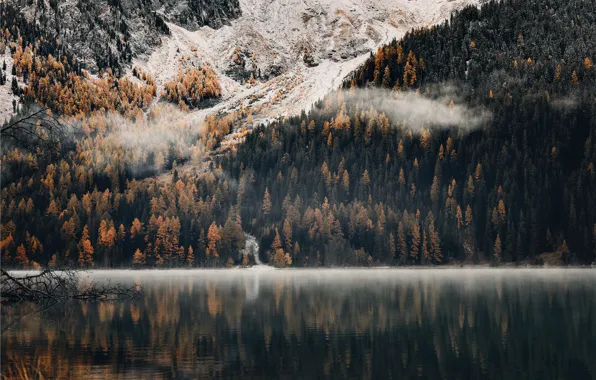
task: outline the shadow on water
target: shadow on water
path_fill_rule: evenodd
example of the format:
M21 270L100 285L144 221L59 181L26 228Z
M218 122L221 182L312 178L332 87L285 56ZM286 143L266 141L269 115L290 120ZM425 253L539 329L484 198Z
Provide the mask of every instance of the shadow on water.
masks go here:
M11 363L30 363L50 378L206 378L256 377L335 378L522 379L592 379L596 374L596 271L587 269L549 270L440 269L436 270L273 270L266 267L242 270L100 271L91 273L93 279L140 283L144 289L144 298L125 302L60 304L33 318L26 318L2 335L2 370L4 374ZM3 311L3 318L16 317L20 310Z

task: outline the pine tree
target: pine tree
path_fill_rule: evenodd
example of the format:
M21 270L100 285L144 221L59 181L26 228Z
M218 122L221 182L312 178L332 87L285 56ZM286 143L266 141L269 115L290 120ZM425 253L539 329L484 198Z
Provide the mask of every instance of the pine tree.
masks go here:
M269 191L266 187L263 200L262 209L264 215L267 216L270 214L271 210L271 201Z
M17 80L15 76L12 77L11 89L12 93L16 96L18 96L20 95L20 91L19 86Z

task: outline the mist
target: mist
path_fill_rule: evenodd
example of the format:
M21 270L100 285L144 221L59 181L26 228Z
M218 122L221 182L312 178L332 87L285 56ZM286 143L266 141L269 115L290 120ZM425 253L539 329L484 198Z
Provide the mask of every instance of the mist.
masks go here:
M573 94L567 96L555 99L550 102L551 107L556 110L562 111L563 110L572 110L579 107L579 102L577 96Z
M144 175L159 172L163 169L168 158L180 161L185 161L202 154L205 150L200 137L202 130L202 123L186 120L184 113L174 106L164 103L160 103L151 107L145 116L134 121L115 113L109 113L106 118L106 128L101 139L96 139L97 149L102 153L95 161L96 166L101 169L108 162L114 162L114 155L135 175Z
M425 96L412 91L397 92L387 89L352 89L345 95L344 100L348 105L358 105L363 109L367 109L371 106L379 112L383 112L394 124L404 124L405 128L419 133L422 128L446 129L455 127L466 132L481 128L487 124L492 118L492 113L484 107L470 107L460 102L456 87L449 85L442 85L427 89Z

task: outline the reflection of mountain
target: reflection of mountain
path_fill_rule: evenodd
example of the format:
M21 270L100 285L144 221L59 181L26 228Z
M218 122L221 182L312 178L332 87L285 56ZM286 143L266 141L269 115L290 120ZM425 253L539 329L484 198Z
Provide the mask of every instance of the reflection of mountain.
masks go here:
M392 377L459 378L587 378L596 371L592 358L596 352L596 297L593 273L588 271L527 271L508 273L497 271L417 270L270 271L266 275L245 271L212 271L164 273L150 272L141 278L146 298L135 303L66 305L48 311L42 319L25 319L20 327L2 336L2 362L6 363L8 351L23 358L38 354L42 363L51 363L52 377L69 378L91 377L99 370L128 377L187 377L276 376L291 373L304 378L331 376L365 378Z

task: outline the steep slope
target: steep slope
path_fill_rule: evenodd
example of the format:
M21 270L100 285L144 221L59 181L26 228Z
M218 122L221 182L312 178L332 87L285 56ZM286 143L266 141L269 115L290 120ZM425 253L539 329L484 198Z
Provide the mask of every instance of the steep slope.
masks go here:
M214 156L222 137L242 124L232 116L207 118L202 131L194 121L209 110L185 113L168 104L155 105L143 113L154 98L127 89L125 78L95 79L118 103L114 113L97 112L91 117L81 116L81 133L58 159L10 148L2 158L3 179L0 233L3 265L30 267L39 264L79 266L229 266L242 262L238 254L247 245L245 232L257 237L261 256L278 266L359 265L421 265L460 262L590 264L596 257L596 123L595 14L594 3L581 0L513 0L463 8L447 23L406 34L403 39L382 47L348 78L345 91L328 95L308 114L278 119L246 136L245 142ZM288 72L261 84L243 86L227 95L242 107L258 92L296 77L293 66ZM180 29L170 37L190 54L200 41L196 33ZM177 65L177 47L171 44L165 54ZM270 110L283 109L281 102L270 101ZM335 63L327 58L313 69ZM229 99L214 108L225 111Z
M292 252L292 265L369 265L373 262L424 265L456 261L503 263L592 264L596 257L596 71L593 65L596 49L596 8L594 2L546 0L517 1L492 2L479 9L469 6L442 25L408 34L402 40L384 47L349 78L344 92L327 96L312 113L252 132L234 155L222 158L223 165L239 183L242 193L242 220L252 221L250 233L261 237L260 247L271 247L271 261L284 266L284 253ZM478 118L486 110L492 118Z
M103 68L117 69L131 60L135 55L152 51L160 42L160 36L169 33L164 20L171 20L192 29L205 25L217 28L240 14L237 0L192 0L188 1L168 0L107 0L91 1L69 0L44 0L40 1L22 0L10 0L2 2L0 9L3 24L14 34L13 28L18 27L20 33L29 43L42 36L51 44L55 44L56 54L72 54L77 56L83 67L93 71Z
M356 69L379 46L401 36L410 29L434 24L448 17L452 11L469 4L476 4L478 0L418 0L414 1L400 0L388 1L368 0L288 0L271 2L263 0L240 0L242 15L218 30L205 26L193 32L179 26L168 24L172 36L165 37L162 46L146 57L140 57L133 62L152 74L159 84L174 77L179 70L179 59L187 56L194 65L211 64L219 74L224 89L223 102L214 111L238 109L242 106L263 106L259 111L264 118L299 114L325 95L330 89L338 87L348 73ZM243 86L242 81L248 81L251 75L256 79L256 84ZM207 112L198 112L199 117Z
M6 82L4 85L0 85L0 125L10 118L10 116L14 114L14 108L13 101L18 105L19 97L14 95L11 88L13 75L12 74L12 70L13 62L12 57L8 49L4 51L0 51L0 75L6 75ZM5 63L6 65L6 70L2 70Z

